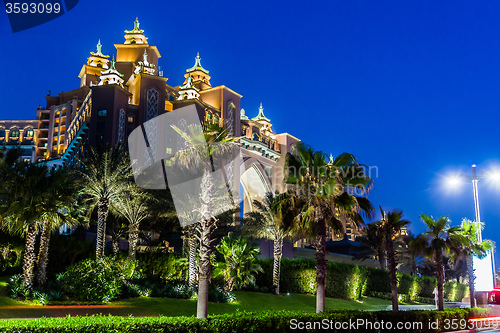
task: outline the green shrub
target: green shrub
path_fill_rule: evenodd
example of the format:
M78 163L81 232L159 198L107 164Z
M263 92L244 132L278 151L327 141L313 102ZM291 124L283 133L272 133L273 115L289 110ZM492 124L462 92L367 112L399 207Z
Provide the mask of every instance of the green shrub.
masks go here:
M72 295L79 301L99 301L106 302L117 298L120 294L123 282L120 270L115 261L109 257L103 257L97 260L86 259L69 267L63 277L63 286L64 290Z
M374 268L359 266L353 264L333 262L328 262L326 278L326 296L331 297L349 299L357 299L364 295L380 295L391 292L389 276L389 272ZM280 288L283 293L291 292L316 294L316 275L315 260L299 258L295 259L282 258ZM408 274L398 272L398 294L405 295L399 297L407 301L411 300L434 303L433 289L438 285L435 277L412 276ZM260 264L265 271L256 275L256 286L245 289L252 291L270 292L272 288L272 269L273 259L260 259ZM469 294L467 285L456 283L446 282L444 296L445 300L458 301Z
M152 251L142 253L138 252L136 256L137 256L135 271L141 275L151 279L159 279L167 281L176 280L181 280L182 278L183 270L187 268L186 259L182 258L180 254L168 252L165 248L160 250Z
M0 331L4 332L33 333L56 333L64 331L68 333L93 332L147 333L154 332L216 332L220 333L239 332L294 332L299 330L293 328L293 319L302 322L323 323L324 318L326 323L335 327L335 323L340 323L361 320L368 321L372 323L386 323L384 327L389 327L388 322L394 328L390 330L362 327L357 329L347 330L332 329L327 331L336 332L411 332L443 332L446 321L467 324L470 318L488 315L489 311L482 309L463 309L448 309L444 311L402 311L395 313L388 311L371 312L367 311L331 311L319 314L302 312L278 311L268 311L252 313L248 312L210 316L206 319L199 319L192 317L156 317L134 318L103 316L73 317L59 318L45 318L34 320L16 320L0 322ZM398 323L422 323L422 329L411 328L407 329L394 329ZM441 326L436 330L428 325L430 323L437 323Z

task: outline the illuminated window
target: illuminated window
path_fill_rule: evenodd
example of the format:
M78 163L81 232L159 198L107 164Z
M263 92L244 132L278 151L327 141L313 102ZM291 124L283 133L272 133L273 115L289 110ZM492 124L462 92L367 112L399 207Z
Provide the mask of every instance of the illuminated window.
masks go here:
M214 116L214 123L218 123L219 119L218 121L218 117Z
M10 135L8 135L12 138L18 138L20 134L19 130L18 129L14 129L10 131Z
M209 113L207 113L207 118L209 121L212 117L213 116Z
M23 161L25 162L29 162L32 160L29 158L24 158Z
M135 116L133 114L129 114L127 118L127 120L129 124L133 124L135 120Z
M33 129L29 129L25 131L25 137L33 137L34 132Z
M107 110L105 109L101 110L98 111L98 116L102 117L106 116L107 112Z
M168 154L172 154L172 148L166 148L166 153Z

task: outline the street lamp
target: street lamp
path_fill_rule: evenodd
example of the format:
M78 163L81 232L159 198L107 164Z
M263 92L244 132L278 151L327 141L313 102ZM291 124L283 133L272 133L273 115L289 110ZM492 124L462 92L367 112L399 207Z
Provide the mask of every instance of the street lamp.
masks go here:
M495 286L495 271L494 256L493 251L488 252L485 258L481 259L474 257L473 259L475 270L475 288L479 291L492 291ZM478 182L482 175L478 176L476 170L477 166L473 163L472 168L472 177L465 176L472 181L473 189L475 213L475 221L477 225L477 232L478 242L482 242L482 234L480 213L478 195ZM486 173L498 180L498 171Z
M480 217L479 205L478 194L478 180L481 178L477 176L476 171L476 167L477 167L474 163L472 166L472 177L465 176L472 181L473 187L474 200L475 212L475 221L478 227L477 229L478 231L478 242L482 242L482 233L480 225L481 220Z

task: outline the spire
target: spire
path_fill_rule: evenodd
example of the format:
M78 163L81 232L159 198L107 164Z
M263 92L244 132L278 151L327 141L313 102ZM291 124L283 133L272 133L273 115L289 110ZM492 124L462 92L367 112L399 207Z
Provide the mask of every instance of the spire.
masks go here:
M96 48L96 52L90 52L91 55L94 56L100 57L109 58L109 56L103 54L102 51L102 46L99 38Z
M115 70L116 72L115 63L115 59L114 55L113 55L111 63L111 67L110 68L111 70Z
M260 120L264 120L270 122L270 119L266 118L263 112L263 108L262 103L260 103L259 112L257 116L253 118L252 119L252 120L256 120L256 121Z
M125 44L148 44L147 41L147 37L144 36L144 30L139 29L139 22L137 17L134 23L134 28L131 30L125 30L126 35L125 36Z
M139 24L138 17L136 17L136 19L134 23L134 29L129 31L127 30L124 31L128 34L133 33L138 33L142 34L144 31L145 30L140 30L139 28Z
M97 45L97 52L95 53L100 54L102 54L101 47L102 49L102 46L100 42L100 38Z
M198 52L196 57L195 60L195 65L192 67L186 70L187 73L192 72L198 70L199 70L205 73L205 74L209 74L209 71L203 68L201 64L201 59Z

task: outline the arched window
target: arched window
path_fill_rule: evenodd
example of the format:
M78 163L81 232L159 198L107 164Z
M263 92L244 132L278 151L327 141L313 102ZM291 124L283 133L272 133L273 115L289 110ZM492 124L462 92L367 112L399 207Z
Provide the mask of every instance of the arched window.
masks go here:
M0 127L0 137L5 137L5 128Z
M25 132L24 137L27 138L32 138L34 134L34 130L31 128L26 128L24 134Z
M19 138L20 133L19 129L15 128L13 129L11 129L9 135L10 138Z

